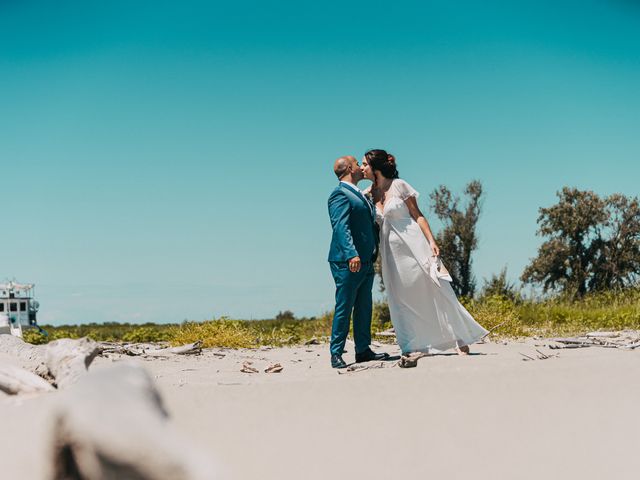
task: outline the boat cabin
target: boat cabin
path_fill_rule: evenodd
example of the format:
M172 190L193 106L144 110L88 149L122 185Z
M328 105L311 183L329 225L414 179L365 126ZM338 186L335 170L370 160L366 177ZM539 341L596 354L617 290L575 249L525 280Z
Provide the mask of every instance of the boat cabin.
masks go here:
M9 333L16 334L15 331L30 327L37 327L37 322L36 315L39 307L39 303L33 299L34 288L34 284L20 284L13 281L0 284L0 333Z

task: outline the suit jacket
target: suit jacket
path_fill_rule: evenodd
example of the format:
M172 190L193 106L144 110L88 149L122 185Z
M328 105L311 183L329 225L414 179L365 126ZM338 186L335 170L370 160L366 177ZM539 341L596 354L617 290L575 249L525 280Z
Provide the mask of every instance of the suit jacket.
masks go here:
M328 258L329 262L343 262L359 255L362 262L375 261L377 254L378 233L375 221L375 211L373 205L350 187L341 182L330 195L328 202L328 207L333 233Z

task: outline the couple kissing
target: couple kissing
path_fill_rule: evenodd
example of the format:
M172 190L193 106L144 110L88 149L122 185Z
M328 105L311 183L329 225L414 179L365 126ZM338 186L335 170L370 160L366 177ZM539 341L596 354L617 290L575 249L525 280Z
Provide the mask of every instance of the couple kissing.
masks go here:
M347 368L343 353L352 317L356 363L391 358L385 353L375 353L371 348L372 289L374 280L374 263L379 255L391 319L402 355L399 365L403 367L415 367L419 357L452 349L463 355L469 353L469 346L488 334L459 302L450 284L452 280L440 259L440 251L427 220L417 204L419 193L408 183L399 177L395 157L384 150L376 149L366 152L360 165L354 156L339 157L334 164L334 173L340 182L328 199L329 215L333 232L328 258L336 288L330 347L332 368ZM356 186L363 178L373 183L364 192Z

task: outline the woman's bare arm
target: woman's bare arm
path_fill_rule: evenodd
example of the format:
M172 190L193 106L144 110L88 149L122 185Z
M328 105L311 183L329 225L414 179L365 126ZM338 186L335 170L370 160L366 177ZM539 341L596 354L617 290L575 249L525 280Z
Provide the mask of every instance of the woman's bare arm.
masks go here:
M438 245L436 243L431 230L428 222L424 216L419 208L415 197L411 196L405 200L405 204L406 204L412 217L419 225L421 230L428 241L430 245L432 251L434 255L438 256L440 253Z

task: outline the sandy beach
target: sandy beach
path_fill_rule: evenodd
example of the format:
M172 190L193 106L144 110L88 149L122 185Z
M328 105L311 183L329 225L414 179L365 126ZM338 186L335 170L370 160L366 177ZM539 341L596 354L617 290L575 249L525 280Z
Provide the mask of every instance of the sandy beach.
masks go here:
M328 345L250 350L206 349L201 355L161 359L97 358L90 370L107 368L116 361L140 362L154 377L175 428L207 452L220 468L219 477L236 479L417 478L533 479L550 478L638 478L634 461L638 443L640 388L640 352L600 348L551 350L545 340L530 340L519 342L500 342L475 345L470 356L440 355L421 359L416 369L400 369L393 362L364 364L370 368L340 374L329 366ZM3 413L0 447L3 479L48 479L48 437L50 408L58 392L31 397L0 396ZM266 368L278 362L284 369L279 373L263 373ZM398 354L396 346L382 345L375 350ZM246 361L260 373L240 372ZM348 344L345 359L353 360L353 344ZM540 360L539 351L552 357Z

